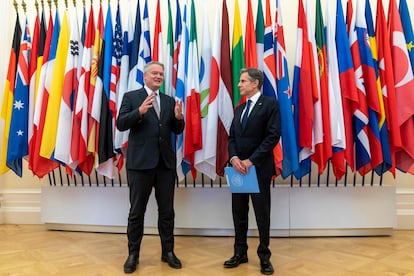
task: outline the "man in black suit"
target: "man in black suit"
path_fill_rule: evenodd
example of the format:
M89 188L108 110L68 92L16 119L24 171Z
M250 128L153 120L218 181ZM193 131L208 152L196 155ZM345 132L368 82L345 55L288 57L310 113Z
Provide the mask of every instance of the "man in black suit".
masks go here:
M271 202L270 189L271 179L275 172L273 150L279 139L281 130L279 108L278 104L274 99L261 95L260 91L263 81L263 72L253 68L242 69L238 85L241 95L246 97L246 102L236 107L228 141L229 156L231 165L242 174L246 174L251 166L255 165L260 192L252 194L232 193L232 211L235 230L234 255L228 260L224 262L224 268L236 268L239 264L248 262L247 251L248 247L247 242L249 199L250 195L253 204L260 240L257 252L260 259L261 273L266 274L273 274L274 269L270 261L271 252L269 248L270 216L270 208Z
M124 273L131 273L135 271L139 258L140 247L143 235L145 210L153 187L158 207L158 227L162 248L161 260L168 263L170 267L181 269L181 262L174 253L174 236L173 232L174 226L174 194L176 174L176 157L171 139L172 133L179 134L184 130L184 123L182 111L182 102L164 94L158 92L163 82L164 74L164 67L162 63L156 62L149 62L144 68L144 78L145 86L141 89L129 92L124 95L117 120L117 128L121 131L130 130L126 160L127 178L130 191L130 207L127 230L129 255L124 265Z

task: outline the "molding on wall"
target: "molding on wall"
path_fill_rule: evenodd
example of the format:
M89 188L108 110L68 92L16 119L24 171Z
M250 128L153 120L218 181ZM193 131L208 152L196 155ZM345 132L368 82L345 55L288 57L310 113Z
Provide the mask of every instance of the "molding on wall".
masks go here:
M414 230L414 188L397 188L396 190L396 194L397 224L397 229L408 230Z
M42 195L42 188L36 188L34 189L6 189L0 190L0 224L40 224L45 223L48 229L79 231L91 231L102 232L125 233L127 228L123 225L114 226L106 225L83 224L69 223L52 223L42 221L41 203ZM396 201L395 203L396 215L395 229L411 230L414 229L414 188L395 188ZM283 229L283 227L278 227L281 229L271 229L272 236L336 236L340 234L344 235L367 235L368 233L387 234L390 228L379 228L375 230L362 228L356 229L289 229ZM222 229L208 228L189 229L185 227L176 227L175 232L178 235L191 235L189 234L203 235L212 234L225 236L234 234L231 228ZM146 234L157 234L157 227L146 227ZM257 235L257 230L251 229L250 235ZM272 207L272 212L276 209Z
M8 189L0 190L0 222L4 224L41 224L41 188L36 188L34 189Z

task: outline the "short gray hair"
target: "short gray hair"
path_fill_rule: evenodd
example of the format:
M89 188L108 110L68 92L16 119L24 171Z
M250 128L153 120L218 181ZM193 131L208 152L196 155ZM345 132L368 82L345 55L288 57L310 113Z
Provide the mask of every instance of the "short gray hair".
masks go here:
M151 61L145 64L143 70L145 74L147 72L149 67L153 65L158 65L162 67L164 70L164 64L158 61Z

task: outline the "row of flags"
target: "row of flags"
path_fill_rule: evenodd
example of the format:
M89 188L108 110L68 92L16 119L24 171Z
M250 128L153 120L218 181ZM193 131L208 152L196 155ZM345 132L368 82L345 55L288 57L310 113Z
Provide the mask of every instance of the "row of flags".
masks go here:
M1 112L4 123L0 175L10 170L22 177L22 160L27 159L29 171L40 178L63 164L70 175L75 172L89 175L94 168L99 174L112 178L123 168L129 132L119 132L114 125L125 92L143 87L143 66L150 61L161 61L165 66L165 81L160 91L183 101L186 125L183 133L173 137L177 159L177 174L180 181L190 172L195 179L198 171L213 179L222 175L228 159L227 141L235 107L244 101L237 87L240 69L246 67L257 67L264 72L263 94L278 100L282 125L281 139L274 151L277 175L300 178L310 173L313 163L321 175L331 166L336 178L341 179L348 169L363 175L373 171L380 175L388 171L395 175L397 169L414 175L414 140L402 138L414 137L414 62L412 26L406 0L400 0L398 8L395 0L389 1L387 22L381 0L377 0L375 26L369 0L347 1L345 11L341 0L335 1L327 1L324 17L320 0L316 0L315 13L311 13L313 1L298 0L298 10L296 54L291 87L280 0L258 0L257 13L254 20L251 0L247 0L247 13L241 16L238 0L234 1L233 29L231 34L226 0L217 0L213 33L209 29L209 16L205 8L202 21L197 18L194 0L176 1L174 18L170 1L164 6L157 0L154 29L150 28L147 0L137 2L135 19L127 8L126 27L121 24L121 10L119 1L113 19L110 2L104 16L102 2L96 11L91 4L88 14L84 6L80 27L76 7L62 13L42 10L36 16L32 35L26 14L22 25L17 13ZM168 17L162 25L161 8L168 8ZM197 34L197 24L202 23L202 34ZM272 19L271 7L275 7L275 15ZM167 34L162 33L166 24Z

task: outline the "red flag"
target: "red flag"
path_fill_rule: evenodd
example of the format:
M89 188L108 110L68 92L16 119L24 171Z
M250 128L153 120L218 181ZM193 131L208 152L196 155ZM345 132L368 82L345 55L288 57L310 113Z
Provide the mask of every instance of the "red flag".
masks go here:
M394 78L396 94L397 108L398 123L400 127L401 137L406 137L401 149L396 152L396 164L399 169L414 174L414 140L408 137L414 137L414 121L413 117L414 113L414 83L413 74L406 46L401 20L395 0L390 0L388 20L388 27L390 31L390 40L393 65Z
M57 16L55 27L53 23L52 13L50 12L45 44L44 50L43 63L41 69L37 96L36 97L33 124L33 135L30 146L32 148L31 152L32 156L29 160L29 167L35 175L41 178L59 166L59 163L53 160L40 156L40 148L44 125L49 92L51 79L50 75L53 73L53 61L55 57L51 56L56 46L59 33L59 19Z
M257 54L256 45L256 35L254 27L254 22L252 10L251 0L248 0L247 17L246 21L245 42L245 63L246 67L257 68L258 68Z
M161 22L160 9L160 2L159 0L157 1L156 16L155 20L154 37L153 49L152 60L154 61L158 61L163 62L163 53L162 32Z
M402 146L401 137L398 121L396 97L396 93L394 85L395 82L393 72L393 62L391 54L391 49L385 14L383 7L382 0L378 0L377 5L376 28L376 33L378 53L378 65L380 81L381 81L382 94L384 101L385 112L387 121L387 129L389 137L392 164L391 165L390 172L395 176L395 165L396 167L395 154L396 150Z

